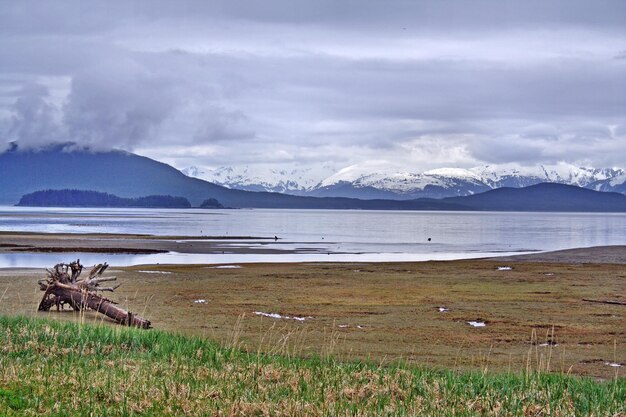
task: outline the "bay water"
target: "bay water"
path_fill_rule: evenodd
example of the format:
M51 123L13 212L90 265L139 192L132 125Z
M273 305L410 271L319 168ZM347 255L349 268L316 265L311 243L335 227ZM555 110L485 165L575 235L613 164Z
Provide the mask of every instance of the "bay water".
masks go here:
M243 246L250 245L285 252L262 254L231 253L202 255L173 253L156 255L90 254L0 254L0 267L49 266L79 255L85 265L102 261L103 256L113 265L130 265L148 263L232 263L257 262L335 261L410 261L471 258L604 245L626 245L626 213L453 212L425 211L298 210L274 209L219 210L183 209L101 209L0 207L0 231L58 233L120 233L186 237L262 237L271 239L233 240L232 245Z

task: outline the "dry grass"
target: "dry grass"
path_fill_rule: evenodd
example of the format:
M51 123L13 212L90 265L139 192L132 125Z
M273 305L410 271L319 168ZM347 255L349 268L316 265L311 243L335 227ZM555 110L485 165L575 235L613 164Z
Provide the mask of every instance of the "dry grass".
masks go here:
M437 368L487 370L520 372L531 368L612 379L626 368L610 367L605 362L625 363L626 359L626 311L624 307L582 302L582 298L623 299L626 286L626 272L623 265L514 263L512 271L496 271L499 262L481 261L361 264L267 264L245 265L238 269L220 269L186 265L173 266L157 265L120 269L114 272L123 284L114 297L125 307L148 317L157 328L206 337L253 352L268 352L289 356L332 356L346 360L369 359L385 364L400 359L410 363ZM42 272L3 270L0 274L0 314L33 314L41 294L34 285ZM303 322L254 316L255 311L312 318ZM470 320L485 320L487 327L474 328L466 324ZM49 317L73 319L73 313L50 312ZM137 271L150 269L171 274L148 274ZM88 313L86 321L100 322L100 317ZM450 312L439 313L438 306L448 307ZM195 304L196 299L207 299L207 304Z

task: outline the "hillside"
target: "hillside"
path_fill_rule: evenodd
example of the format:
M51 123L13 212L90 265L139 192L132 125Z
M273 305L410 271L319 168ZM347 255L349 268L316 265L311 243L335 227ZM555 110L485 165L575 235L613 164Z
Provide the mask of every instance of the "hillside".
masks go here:
M16 204L24 194L47 189L73 189L92 190L114 194L120 197L132 198L145 195L175 195L187 197L194 206L207 198L221 193L226 188L195 179L189 178L170 166L145 157L122 151L99 152L75 148L71 145L56 145L37 150L24 150L14 147L0 155L0 200L0 204Z
M501 188L470 196L445 198L443 201L459 204L471 210L496 211L534 211L597 212L626 212L626 195L616 193L600 192L569 185L549 183L543 183L523 188Z

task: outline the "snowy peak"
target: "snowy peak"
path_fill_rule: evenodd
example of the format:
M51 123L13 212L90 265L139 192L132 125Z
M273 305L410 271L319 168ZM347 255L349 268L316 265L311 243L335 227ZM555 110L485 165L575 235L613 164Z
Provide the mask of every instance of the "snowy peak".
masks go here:
M626 192L626 172L619 168L609 168L601 169L586 167L579 167L564 163L552 165L527 166L509 165L486 165L467 169L461 168L441 168L420 172L412 172L387 161L369 161L349 166L337 171L328 165L311 168L292 167L279 170L271 167L248 166L240 167L222 167L214 169L192 166L181 171L187 175L200 178L230 188L252 191L268 191L293 194L338 197L409 199L424 197L437 198L472 195L496 188L507 187L520 188L544 182L552 182L590 188L596 190Z
M385 161L368 161L368 162L352 165L344 168L322 180L317 187L326 187L341 183L350 183L361 180L366 177L378 178L395 177L401 177L406 174L394 168L393 165Z
M464 179L477 181L481 181L483 179L470 170L458 168L438 168L440 169L435 169L424 172L424 175L440 177L445 178L449 178Z
M488 165L470 169L476 174L488 185L492 188L506 187L522 187L532 185L541 182L552 182L586 187L595 182L611 178L624 172L622 169L614 168L600 169L585 167L579 167L569 164L562 163L554 165L542 165L530 167L525 167L506 165Z
M301 169L297 168L283 169L275 169L267 167L256 167L245 166L241 167L220 167L216 169L204 169L196 167L190 167L181 171L186 175L191 176L234 189L238 189L250 191L266 191L284 193L301 193L315 186L332 171L332 168L324 166L317 168Z
M344 192L347 183L357 189L374 189L390 193L395 198L407 199L423 197L438 198L472 194L490 189L481 181L480 177L468 170L456 168L444 168L432 170L421 173L414 173L403 170L394 170L384 165L377 171L371 171L372 163L366 166L356 165L348 167L322 181L318 189L325 189L325 194L316 193L317 195L336 196L344 196L338 190Z
M626 195L626 172L621 172L621 173L613 177L590 184L589 188L593 189L597 191L614 192L618 192Z
M201 178L206 174L199 167L193 166L189 167L181 170L182 173L189 177L197 178Z

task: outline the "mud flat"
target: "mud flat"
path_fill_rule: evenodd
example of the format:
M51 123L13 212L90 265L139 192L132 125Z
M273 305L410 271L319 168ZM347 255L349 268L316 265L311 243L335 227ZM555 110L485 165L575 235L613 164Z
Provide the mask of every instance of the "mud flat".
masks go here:
M342 359L370 358L385 363L400 358L429 366L457 369L484 369L515 372L534 369L594 376L605 379L623 376L626 366L626 306L587 302L583 299L626 301L626 271L623 247L582 249L512 258L412 263L312 263L208 265L145 265L111 270L122 284L115 294L121 305L150 319L156 328L203 336L230 343L235 339L240 348L305 356L331 353ZM39 314L34 311L41 295L36 286L44 271L29 269L5 269L0 271L0 314L25 314L65 320L79 320L71 311ZM611 263L589 263L604 255ZM83 319L101 322L101 317L89 314Z
M603 263L612 264L626 264L626 245L615 245L613 246L601 246L570 249L564 250L512 256L493 258L492 259L501 261L526 262L548 262L553 263L557 262L562 263L579 264L584 263L599 264Z
M298 251L288 248L275 248L282 241L275 241L273 237L231 236L162 236L127 234L60 234L16 232L0 232L0 253L64 253L71 252L125 254L152 254L172 252L195 254L219 254L225 251L232 253L266 254L287 253L298 253ZM265 247L268 242L273 242L273 248Z

